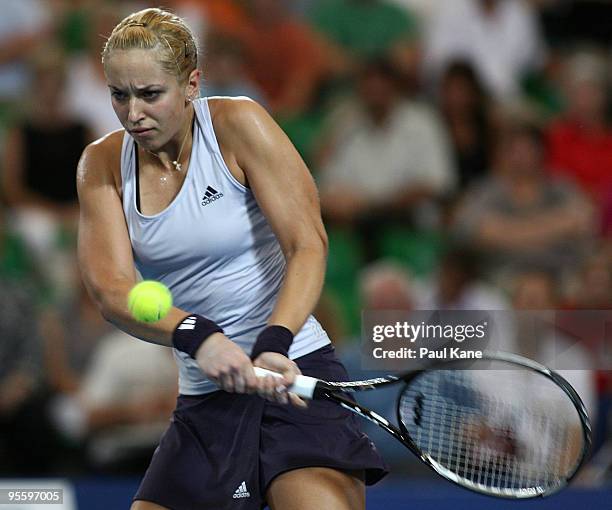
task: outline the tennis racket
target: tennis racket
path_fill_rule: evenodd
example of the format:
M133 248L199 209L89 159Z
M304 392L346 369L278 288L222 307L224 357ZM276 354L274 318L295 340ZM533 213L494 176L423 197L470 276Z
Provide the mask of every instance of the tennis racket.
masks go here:
M557 492L570 482L584 462L591 443L591 428L584 405L573 387L559 374L533 361L513 354L497 352L483 354L483 359L442 361L423 369L397 376L390 376L361 381L333 382L300 375L288 390L306 399L321 399L331 401L379 426L400 442L437 473L451 482L476 492L501 498L524 499L546 496ZM369 391L397 383L403 384L397 400L397 426L385 418L351 400L345 392ZM255 367L258 376L279 374Z

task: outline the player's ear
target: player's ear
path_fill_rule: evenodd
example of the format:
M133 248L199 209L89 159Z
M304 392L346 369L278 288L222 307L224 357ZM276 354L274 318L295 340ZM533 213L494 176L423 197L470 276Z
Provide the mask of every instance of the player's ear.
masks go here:
M185 89L185 93L186 101L192 101L200 96L200 89L201 71L198 69L194 69L189 75Z

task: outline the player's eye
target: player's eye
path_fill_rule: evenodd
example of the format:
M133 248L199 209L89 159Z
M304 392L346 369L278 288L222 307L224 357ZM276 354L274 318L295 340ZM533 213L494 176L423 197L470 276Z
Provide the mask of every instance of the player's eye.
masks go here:
M110 92L112 93L111 94L112 98L116 100L117 101L121 101L125 100L127 96L123 92L114 90Z
M142 97L147 100L154 100L156 99L160 96L161 92L159 91L145 91L142 93Z

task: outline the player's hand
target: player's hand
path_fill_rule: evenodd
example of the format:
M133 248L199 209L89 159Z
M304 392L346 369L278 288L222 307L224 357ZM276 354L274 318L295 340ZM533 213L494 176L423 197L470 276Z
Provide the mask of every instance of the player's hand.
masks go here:
M256 376L250 359L242 349L222 333L213 333L200 347L196 353L196 360L204 373L208 378L226 392L235 393L254 393L259 390L261 383Z
M254 360L253 365L259 367L271 370L282 375L282 379L272 376L261 377L258 393L261 397L271 401L286 404L290 403L295 406L306 408L307 403L295 394L287 391L287 388L294 383L296 375L300 375L301 372L297 364L285 356L281 354L273 352L263 352Z

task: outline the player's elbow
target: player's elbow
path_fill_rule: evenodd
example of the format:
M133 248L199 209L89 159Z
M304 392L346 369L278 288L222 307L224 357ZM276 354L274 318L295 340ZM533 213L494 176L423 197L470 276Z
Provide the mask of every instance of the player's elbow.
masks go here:
M328 253L328 244L327 235L324 233L315 235L306 242L302 243L294 250L294 254L300 253L307 257L314 262L321 265L321 267L325 267Z
M83 280L88 293L92 301L96 306L103 317L108 321L109 320L110 307L109 305L111 300L108 297L103 287L90 279L84 276Z
M111 284L107 282L103 282L90 278L84 277L85 286L92 300L105 320L112 323L116 322L118 317L122 315L127 309L127 294L129 286L120 282L116 282Z
M118 313L118 308L116 305L116 300L107 294L102 294L96 301L97 306L103 318L108 322L115 324Z
M323 226L321 228L318 233L318 238L320 243L320 247L322 251L322 254L325 260L327 260L327 258L329 250L329 242L327 234Z
M324 227L320 225L313 234L308 244L310 248L316 252L318 256L323 262L325 264L327 260L328 253L329 247L328 237Z

